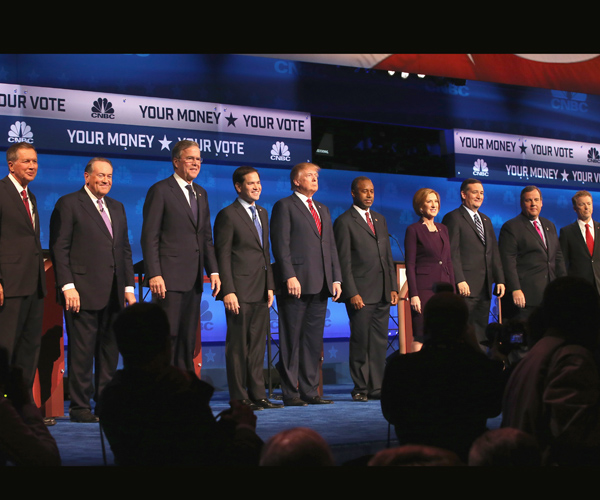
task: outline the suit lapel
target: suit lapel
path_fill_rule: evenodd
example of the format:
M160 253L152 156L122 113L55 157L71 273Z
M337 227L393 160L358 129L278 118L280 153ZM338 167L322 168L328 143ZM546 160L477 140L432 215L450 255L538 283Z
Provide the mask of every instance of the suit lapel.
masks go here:
M548 251L547 244L549 240L547 231L544 223L541 218L538 218L540 223L541 229L544 233L546 241L546 245L545 245L533 224L528 218L521 214L523 224L525 225L526 231L528 231L539 245L547 252Z
M464 206L465 205L461 205L461 214L473 231L479 241L483 244L485 244L481 237L474 221L470 214ZM484 232L488 230L485 228L484 219L481 213L479 216L481 220L484 227Z
M370 236L374 238L376 237L373 232L359 212L352 206L350 210L351 210L351 214L354 220L361 229L367 232ZM375 227L376 233L378 230L377 223L372 211L371 212L371 218Z
M243 223L254 236L258 244L260 245L260 241L258 232L250 216L242 204L236 199L234 206L236 212L241 219ZM264 223L261 216L260 210L258 214L261 218L261 222L263 230L263 242L264 240ZM257 211L259 208L257 205Z
M79 193L79 200L81 205L83 209L99 227L102 233L106 235L108 238L112 239L109 231L106 225L94 203L87 193L83 187Z
M194 220L192 210L190 206L189 197L186 196L181 188L173 176L168 178L169 184L173 192L175 198L182 208L187 214L190 220L193 224L195 228L199 222ZM192 182L192 186L196 195L196 201L198 204L198 220L200 220L200 205L199 201L200 193L195 184Z
M310 223L316 235L320 237L316 224L312 215L307 207L303 202L296 194L292 194L291 197L294 204L300 212ZM313 200L313 205L317 211L321 214L318 208L320 204ZM322 215L321 218L322 221Z
M39 217L37 216L37 212L36 205L34 201L35 199L31 193L29 192L30 197L36 214L36 219L35 230L32 225L28 214L22 198L20 194L15 187L11 180L8 176L3 179L5 188L12 203L14 203L16 208L20 215L26 223L28 227L30 227L33 232L39 230Z

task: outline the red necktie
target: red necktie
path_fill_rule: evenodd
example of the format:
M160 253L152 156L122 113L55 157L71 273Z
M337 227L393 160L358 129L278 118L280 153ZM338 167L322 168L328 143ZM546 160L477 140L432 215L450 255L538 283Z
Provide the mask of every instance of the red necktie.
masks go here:
M32 224L33 226L33 221L30 209L28 198L26 190L24 190L21 192L24 204L27 211L27 213Z
M319 234L321 235L321 222L317 212L313 205L312 201L309 197L307 200L309 207L311 213L316 223Z
M594 240L591 234L591 232L588 224L586 224L586 243L591 256L592 255L593 255L594 244Z
M368 211L365 212L366 218L366 220L374 235L375 233L375 229L371 219Z
M545 241L541 231L540 226L538 221L534 221L534 224L538 233L544 244L545 246Z

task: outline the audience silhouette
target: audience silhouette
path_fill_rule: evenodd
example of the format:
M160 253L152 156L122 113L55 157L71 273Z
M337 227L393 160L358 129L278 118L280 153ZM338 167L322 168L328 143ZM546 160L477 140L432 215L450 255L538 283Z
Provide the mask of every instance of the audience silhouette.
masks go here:
M309 428L303 427L296 427L279 432L267 440L262 450L259 465L264 466L278 466L295 467L318 466L335 466L331 449L323 437L317 432Z
M367 466L465 466L464 462L460 460L457 454L451 451L433 446L417 445L410 445L410 444L382 450L376 453L368 462Z
M525 356L514 367L507 384L502 407L502 426L519 429L535 437L542 451L544 464L563 465L600 465L600 380L597 366L598 338L600 328L600 300L594 286L582 279L571 277L561 277L550 283L545 290L541 306L532 314L531 323L536 341Z
M501 428L487 431L476 439L470 450L468 458L468 466L540 466L542 457L540 448L536 440L531 435L517 429L509 428Z
M263 441L255 434L256 417L249 407L231 402L231 409L215 417L209 407L214 388L198 378L195 373L172 366L168 318L157 304L140 302L124 309L113 324L119 349L123 358L123 367L101 394L96 410L103 430L113 452L116 466L257 465Z
M21 369L15 366L10 366L6 349L0 349L0 404L0 466L6 465L27 466L61 466L61 458L56 442L44 422L42 414L32 400L30 388L24 382Z
M388 358L382 389L381 407L384 416L394 428L400 445L413 444L434 446L453 451L466 464L469 449L474 440L486 430L487 419L500 414L503 389L506 381L503 362L485 356L468 325L468 310L464 300L459 295L444 291L435 294L427 303L424 310L424 343L421 351L404 354L394 354Z

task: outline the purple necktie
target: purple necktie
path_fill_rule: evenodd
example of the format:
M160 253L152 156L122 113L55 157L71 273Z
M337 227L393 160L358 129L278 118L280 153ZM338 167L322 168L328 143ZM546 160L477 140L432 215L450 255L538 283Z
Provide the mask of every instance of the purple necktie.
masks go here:
M99 206L99 210L102 217L111 235L111 237L113 236L112 225L112 224L104 208L103 201L102 199L98 199L97 202Z

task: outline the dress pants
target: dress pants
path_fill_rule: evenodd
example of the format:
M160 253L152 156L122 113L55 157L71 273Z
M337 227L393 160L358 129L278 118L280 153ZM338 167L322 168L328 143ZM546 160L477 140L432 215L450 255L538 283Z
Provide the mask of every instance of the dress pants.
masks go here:
M8 364L19 367L23 373L23 380L28 389L32 388L37 368L41 343L44 305L44 298L39 292L26 297L5 297L4 304L0 309L0 349L5 349Z
M118 367L119 354L112 326L114 320L121 309L116 289L115 281L109 302L102 310L81 310L77 313L65 311L65 319L68 338L67 360L68 364L68 378L71 409L91 409L91 398L96 401L104 388L113 377Z
M172 345L172 364L184 370L191 371L195 371L194 366L194 354L196 342L196 337L200 322L200 310L202 295L202 284L198 284L189 291L183 292L171 291L167 291L164 299L157 300L167 314L170 325Z
M323 346L323 333L327 307L328 295L323 292L319 294L305 294L298 298L282 295L277 297L279 317L279 352L280 360L278 367L281 379L282 391L284 400L296 397L309 398L319 396L320 369Z
M374 304L367 304L357 311L348 300L346 307L350 323L349 364L350 372L354 385L353 394L379 395L383 378L388 341L390 303L384 301Z
M245 399L258 400L266 398L264 375L263 371L267 331L269 327L269 310L265 301L254 303L240 303L240 312L236 314L226 311L227 332L225 352L227 377L230 397L233 400L241 400Z
M486 338L485 331L489 322L489 318L491 302L491 298L489 293L486 293L487 281L481 290L477 291L471 291L471 297L466 297L465 301L469 311L470 322L473 327L478 343L487 339ZM486 349L482 345L482 349Z

